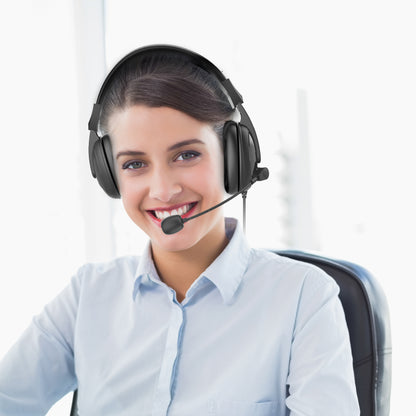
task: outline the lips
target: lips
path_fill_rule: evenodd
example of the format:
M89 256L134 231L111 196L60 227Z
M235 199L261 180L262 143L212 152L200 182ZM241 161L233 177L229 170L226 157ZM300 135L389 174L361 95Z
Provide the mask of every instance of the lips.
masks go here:
M183 218L190 215L189 213L195 208L197 202L188 203L169 207L164 208L160 207L153 210L147 210L148 213L155 218L160 221L162 221L166 218L173 215L179 215L183 217Z

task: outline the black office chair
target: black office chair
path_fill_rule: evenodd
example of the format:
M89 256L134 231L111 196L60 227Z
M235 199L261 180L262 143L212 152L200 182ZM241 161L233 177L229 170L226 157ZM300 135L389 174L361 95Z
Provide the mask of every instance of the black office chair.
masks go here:
M370 272L358 265L347 261L332 259L309 253L294 250L286 251L273 251L274 253L312 264L321 268L335 280L340 288L340 299L343 306L349 331L353 360L356 388L362 416L388 416L390 409L391 371L391 360L392 354L388 305L384 294L380 286ZM77 416L77 391L74 391L70 416Z
M391 366L392 354L389 313L387 301L383 291L371 273L359 265L346 261L327 258L319 255L293 250L288 251L273 251L278 254L315 265L321 268L335 280L340 288L339 296L343 306L349 331L353 360L356 388L362 416L388 416L390 411L391 376L392 371Z

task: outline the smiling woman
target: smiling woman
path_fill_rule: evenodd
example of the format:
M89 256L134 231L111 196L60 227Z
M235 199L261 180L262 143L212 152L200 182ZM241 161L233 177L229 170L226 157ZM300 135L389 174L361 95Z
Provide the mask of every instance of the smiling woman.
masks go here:
M21 414L41 415L57 400L72 389L78 389L78 413L93 416L137 414L183 416L198 415L279 416L291 413L304 416L313 413L322 416L354 416L359 415L348 332L336 282L320 269L249 246L238 221L226 217L217 206L227 192L233 197L247 190L254 182L268 178L267 168L259 168L260 151L255 130L242 105L242 98L218 69L203 57L178 47L157 45L136 50L120 61L105 80L93 109L89 125L90 134L89 153L92 173L109 197L121 197L125 210L135 225L148 235L148 244L141 256L125 256L104 263L83 265L67 288L44 308L0 364L0 413L10 416ZM174 233L165 233L161 220L173 215L184 220L199 217Z

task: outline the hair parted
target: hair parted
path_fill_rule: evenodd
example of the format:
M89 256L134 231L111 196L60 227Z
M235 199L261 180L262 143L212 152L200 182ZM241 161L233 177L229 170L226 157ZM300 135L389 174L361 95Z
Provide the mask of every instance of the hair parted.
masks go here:
M233 116L234 110L218 79L214 75L207 72L185 58L181 54L173 53L166 54L160 53L154 53L149 56L133 58L123 64L114 75L101 101L102 105L99 128L102 135L109 133L109 120L114 113L136 105L144 105L150 107L169 107L180 111L200 121L210 123L219 136L226 120Z

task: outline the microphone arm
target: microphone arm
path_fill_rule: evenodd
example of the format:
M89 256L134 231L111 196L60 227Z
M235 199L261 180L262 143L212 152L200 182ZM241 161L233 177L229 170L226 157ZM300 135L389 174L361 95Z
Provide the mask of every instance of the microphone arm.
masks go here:
M257 168L256 174L248 185L241 190L225 200L214 206L206 210L188 218L183 218L179 215L170 216L164 219L161 224L162 229L164 233L169 235L175 233L179 231L184 228L184 223L190 220L194 219L207 213L215 209L228 202L237 196L243 193L243 195L246 193L253 183L254 183L258 180L261 181L267 179L269 175L268 168Z

